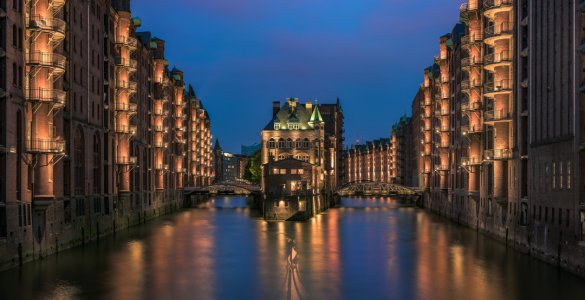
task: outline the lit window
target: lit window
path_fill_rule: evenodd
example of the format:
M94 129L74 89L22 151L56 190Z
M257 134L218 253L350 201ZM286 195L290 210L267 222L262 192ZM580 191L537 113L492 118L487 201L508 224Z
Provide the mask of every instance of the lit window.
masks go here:
M298 174L303 174L304 173L304 169L298 169Z
M286 169L280 169L280 174L286 174Z
M295 130L299 128L299 124L297 123L288 123L288 128L289 130L293 130L293 129Z
M274 129L276 130L280 129L280 123L274 123Z
M279 169L273 169L273 174L278 174L279 173Z
M297 174L297 169L291 169L291 174Z

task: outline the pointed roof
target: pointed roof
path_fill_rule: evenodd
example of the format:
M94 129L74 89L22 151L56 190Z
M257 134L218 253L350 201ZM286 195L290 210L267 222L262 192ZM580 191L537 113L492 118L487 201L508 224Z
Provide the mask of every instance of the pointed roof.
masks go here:
M299 120L296 116L296 109L294 109L288 120L289 122L293 122L298 123L299 121Z
M193 88L192 88L191 84L189 84L188 93L189 97L196 97L196 95Z
M323 123L323 120L321 116L320 112L318 108L318 105L315 105L313 112L309 121L309 123Z
M154 41L162 41L164 40L157 38L156 36L151 39Z
M214 150L222 150L221 145L220 147L219 141L217 138L214 146Z
M181 73L183 72L177 69L175 68L177 67L173 66L173 70L172 68L171 72L181 72Z
M288 126L288 122L298 122L299 124L298 129L294 130L313 130L313 129L309 122L310 114L304 106L300 104L297 100L287 100L279 110L273 117L263 130L274 130L274 123L280 123L279 130L287 130Z

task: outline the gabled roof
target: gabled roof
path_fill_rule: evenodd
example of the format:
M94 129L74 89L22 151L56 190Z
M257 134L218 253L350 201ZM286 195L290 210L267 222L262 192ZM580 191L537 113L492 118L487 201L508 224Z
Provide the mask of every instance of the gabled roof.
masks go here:
M313 130L312 126L309 124L310 116L305 107L301 104L295 99L291 99L289 98L283 105L280 109L272 119L265 127L263 130L274 130L274 123L280 123L280 130L286 130L288 127L288 122L299 122L299 130Z
M216 137L216 141L214 146L214 150L222 150L222 149L219 143L219 141Z
M175 65L171 71L172 72L183 72L181 71L177 69L176 69Z

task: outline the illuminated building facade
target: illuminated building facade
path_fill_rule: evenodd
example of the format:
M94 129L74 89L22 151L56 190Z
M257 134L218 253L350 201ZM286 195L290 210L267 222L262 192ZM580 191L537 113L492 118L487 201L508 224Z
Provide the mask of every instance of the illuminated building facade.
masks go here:
M413 102L413 118L418 128L413 145L420 148L419 185L425 188L422 204L461 223L503 240L515 248L584 276L585 252L585 198L581 189L585 182L582 178L585 117L580 115L585 74L581 67L583 63L584 19L583 1L469 0L460 7L460 23L451 32L439 38L439 51L432 66L424 70L424 80Z
M3 28L3 37L11 37L10 41L2 39L4 71L0 94L0 122L5 125L1 131L0 175L2 182L0 193L0 242L0 269L55 252L156 216L181 206L183 186L194 185L188 166L197 158L190 159L187 153L209 153L209 118L199 103L189 106L193 99L185 91L182 72L175 68L169 71L169 62L165 58L165 41L151 37L150 32L137 32L142 20L131 15L129 1L82 1L41 0L37 1L9 1L2 4L9 26ZM185 121L202 119L199 130L204 138L201 143L188 148L186 140L196 130ZM208 165L203 174L212 174ZM201 163L210 164L207 157ZM209 178L200 182L208 185Z

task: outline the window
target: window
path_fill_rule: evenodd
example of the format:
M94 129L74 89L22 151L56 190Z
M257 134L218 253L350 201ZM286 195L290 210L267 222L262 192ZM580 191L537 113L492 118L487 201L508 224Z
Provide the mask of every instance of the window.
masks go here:
M17 33L17 28L15 24L14 23L12 28L13 40L13 46L16 47L17 47L17 38L18 40Z
M300 124L296 123L288 123L288 129L291 130L298 129L299 127L298 125Z
M567 162L567 189L570 189L571 187L571 172L570 165L571 167L570 163L572 162L568 161Z
M274 139L271 139L269 142L268 147L272 149L275 148L275 143Z
M563 187L563 162L561 162L563 161L559 162L559 176L560 174L559 183L559 188L562 189Z
M274 129L276 130L280 129L280 123L274 123Z
M94 189L94 194L99 194L100 192L100 167L99 169L100 163L100 154L99 156L100 150L99 137L97 133L94 135L93 154L93 175L94 183L93 181Z
M284 139L280 139L279 142L279 148L284 149L285 147L285 143Z
M304 149L309 149L310 147L310 143L308 139L305 139L304 142Z
M291 149L292 147L292 140L290 139L288 139L286 143L286 147L287 149Z
M286 169L280 169L280 174L286 174Z
M279 169L273 169L273 174L279 174Z
M555 189L556 187L556 163L554 162L552 162L552 188Z
M84 150L83 144L84 142L82 130L83 129L79 128L76 131L74 144L75 150L74 162L75 164L75 195L83 195L84 193L83 189L84 185Z
M296 144L295 148L297 149L301 149L302 148L302 144L300 139L298 139L296 140Z
M18 205L18 213L19 219L18 217L19 223L19 227L22 227L22 205Z
M12 74L13 78L13 85L16 86L17 86L18 81L18 77L17 72L18 74L17 68L15 63L13 63L13 70Z
M22 28L19 28L18 31L18 38L19 46L18 44L19 49L23 49L22 40L23 35L22 32Z
M298 174L303 174L304 173L304 169L298 169Z
M291 174L297 174L297 169L291 169Z
M23 86L22 82L23 74L22 68L20 65L18 68L18 86L21 87Z

